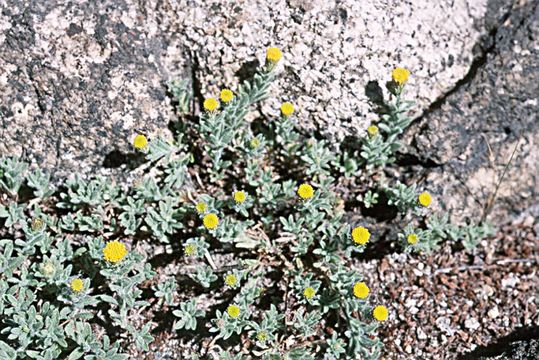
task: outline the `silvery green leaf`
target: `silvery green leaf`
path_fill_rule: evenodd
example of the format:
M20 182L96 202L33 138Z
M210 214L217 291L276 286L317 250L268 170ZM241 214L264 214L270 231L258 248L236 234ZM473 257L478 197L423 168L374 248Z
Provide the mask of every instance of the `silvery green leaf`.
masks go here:
M177 102L177 111L180 113L187 113L189 110L191 101L193 96L190 84L188 80L182 80L178 81L172 80L174 81L169 82L169 87L170 91L174 97Z
M39 198L44 198L48 197L54 193L54 189L50 185L50 174L44 173L41 169L37 168L37 169L33 171L28 174L27 179L29 187L34 188L34 195Z
M25 206L24 204L18 204L12 201L7 207L3 205L0 206L0 218L5 218L5 227L9 228L18 223L25 220L24 212Z
M148 150L146 157L149 161L155 161L164 158L168 162L174 150L174 146L167 142L162 138L158 137L158 138L154 139L149 143Z
M70 354L68 358L68 360L76 360L81 358L84 354L84 352L79 348L75 348Z
M7 192L12 196L16 196L24 180L24 174L26 171L28 166L14 157L2 157L0 160L0 188Z

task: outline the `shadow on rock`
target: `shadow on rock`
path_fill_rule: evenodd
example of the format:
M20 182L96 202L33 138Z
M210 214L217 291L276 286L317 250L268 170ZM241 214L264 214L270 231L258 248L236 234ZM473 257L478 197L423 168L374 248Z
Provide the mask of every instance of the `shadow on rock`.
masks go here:
M508 336L498 339L495 343L479 347L475 350L460 357L459 360L482 360L492 359L505 360L518 360L534 360L538 359L539 353L539 325L534 326L518 328L510 334Z

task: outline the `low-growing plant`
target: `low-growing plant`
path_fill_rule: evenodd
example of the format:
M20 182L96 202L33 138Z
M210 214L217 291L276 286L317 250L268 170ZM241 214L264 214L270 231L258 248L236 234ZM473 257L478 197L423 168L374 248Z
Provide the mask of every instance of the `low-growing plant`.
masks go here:
M412 122L406 114L412 103L402 99L409 72L397 68L393 73L392 101L387 104L388 112L377 125L371 125L359 151L336 155L326 141L307 136L296 127L295 108L291 102L283 102L279 113L270 115L270 121L245 120L253 105L268 97L282 54L278 48L269 48L264 62L252 80L243 82L235 91L223 89L218 98L207 97L203 102L204 111L198 118L188 115L194 101L186 81L169 84L180 115L179 131L172 140L140 133L133 138L134 149L144 160L132 185L117 185L102 176L88 179L75 176L56 188L51 186L49 176L39 169L29 172L27 165L12 157L0 160L1 217L4 226L0 233L0 359L128 359L133 348L146 353L153 340L153 312L164 312L175 321L170 330L194 333L206 328L212 339L206 347L195 343L190 356L194 359L210 356L221 359L378 359L382 346L377 334L378 324L389 317L388 309L374 297L361 273L354 269L354 258L368 247L374 237L365 221L348 222L338 193L338 173L348 177L364 168L371 173L393 161L400 144L397 138ZM427 209L433 198L426 192L418 194L415 185L378 183L361 195L366 208L370 208L387 198L388 205L425 220L425 229L409 223L397 239L410 251L431 251L442 239L461 240L468 249L488 233L484 227L458 227L448 224L447 218L432 216ZM161 265L161 255L166 255L179 271L176 275L158 275L149 263ZM32 196L20 197L23 187L32 188ZM154 254L158 247L165 253Z

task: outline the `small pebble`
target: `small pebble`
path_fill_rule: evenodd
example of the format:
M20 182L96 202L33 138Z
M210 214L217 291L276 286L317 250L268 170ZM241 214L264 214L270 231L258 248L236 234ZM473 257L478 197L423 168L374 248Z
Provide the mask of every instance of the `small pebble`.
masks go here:
M511 287L511 288L515 286L519 281L519 279L512 274L509 274L509 276L503 279L502 279L501 283L503 288Z
M467 319L466 320L464 324L465 327L470 330L476 330L480 327L480 323L477 320L477 319L471 317Z
M493 319L497 318L499 315L499 311L497 307L496 306L494 307L487 312L489 313L487 313L490 318Z
M419 340L423 340L427 339L427 335L426 334L422 329L423 328L418 328L417 331L417 335Z

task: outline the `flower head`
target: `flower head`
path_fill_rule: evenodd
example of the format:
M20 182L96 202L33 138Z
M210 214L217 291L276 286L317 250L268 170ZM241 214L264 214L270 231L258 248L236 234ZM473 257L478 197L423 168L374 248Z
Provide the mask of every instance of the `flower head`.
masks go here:
M316 290L315 289L311 287L307 287L306 289L305 287L303 294L307 299L311 299L315 296L316 292Z
M385 306L381 305L379 305L374 308L373 313L374 318L379 321L385 321L388 317L388 310Z
M70 286L72 290L72 291L77 293L81 291L83 291L82 290L84 286L84 282L80 278L76 278L72 280Z
M245 202L247 196L245 192L243 191L235 191L233 195L234 200L237 204L241 204Z
M370 125L367 129L367 131L370 136L374 136L378 134L379 130L377 126L375 125Z
M266 331L259 331L256 336L258 341L263 342L267 341L268 335Z
M55 271L55 267L53 263L49 261L45 263L44 263L42 267L42 273L46 276L51 276Z
M238 280L236 276L233 274L227 274L225 278L225 284L231 287L235 286L236 285Z
M223 89L220 93L220 100L225 103L231 102L233 100L234 96L233 92L229 89Z
M305 183L300 185L297 191L297 194L303 199L308 199L312 198L314 194L314 190L312 186L308 184Z
M432 200L432 199L431 195L427 192L424 192L419 195L418 200L421 205L425 207L427 207L431 204Z
M407 69L401 68L395 68L392 72L392 79L396 84L400 85L404 85L407 81L409 77L410 73Z
M208 230L212 230L216 228L217 228L218 224L219 224L219 220L216 214L212 213L208 213L210 214L205 215L203 219L203 224Z
M145 148L148 144L148 140L147 140L146 136L142 135L143 134L139 134L134 138L133 145L137 150L141 150Z
M32 230L37 232L38 231L42 229L45 224L43 220L40 218L34 218L31 223L31 226L30 226Z
M282 114L283 115L287 117L293 114L294 112L294 106L293 104L289 102L286 102L282 104L280 109Z
M369 289L367 285L363 282L356 282L353 289L354 296L359 299L366 299L369 294Z
M196 211L200 214L205 213L207 210L207 204L203 202L198 202L195 207L196 207Z
M369 230L364 227L357 227L352 230L352 238L355 243L361 245L365 245L369 240L371 235L369 231Z
M269 49L268 47L266 54L266 58L267 62L274 64L278 62L279 62L282 57L282 53L280 49L275 47L270 47Z
M407 242L411 245L415 245L418 241L418 235L414 233L407 235Z
M186 256L190 256L194 254L195 253L197 249L196 245L192 244L187 244L184 249L184 253Z
M235 319L236 317L237 319L240 314L240 309L238 306L234 305L229 305L227 309L227 312L230 317Z
M253 149L255 149L259 147L260 145L260 141L259 139L255 137L256 138L251 139L250 143L250 147Z
M112 263L116 263L122 260L128 253L125 245L117 240L113 240L115 241L108 242L103 250L104 260Z
M203 104L204 109L209 112L212 112L219 108L219 102L214 98L206 98Z

